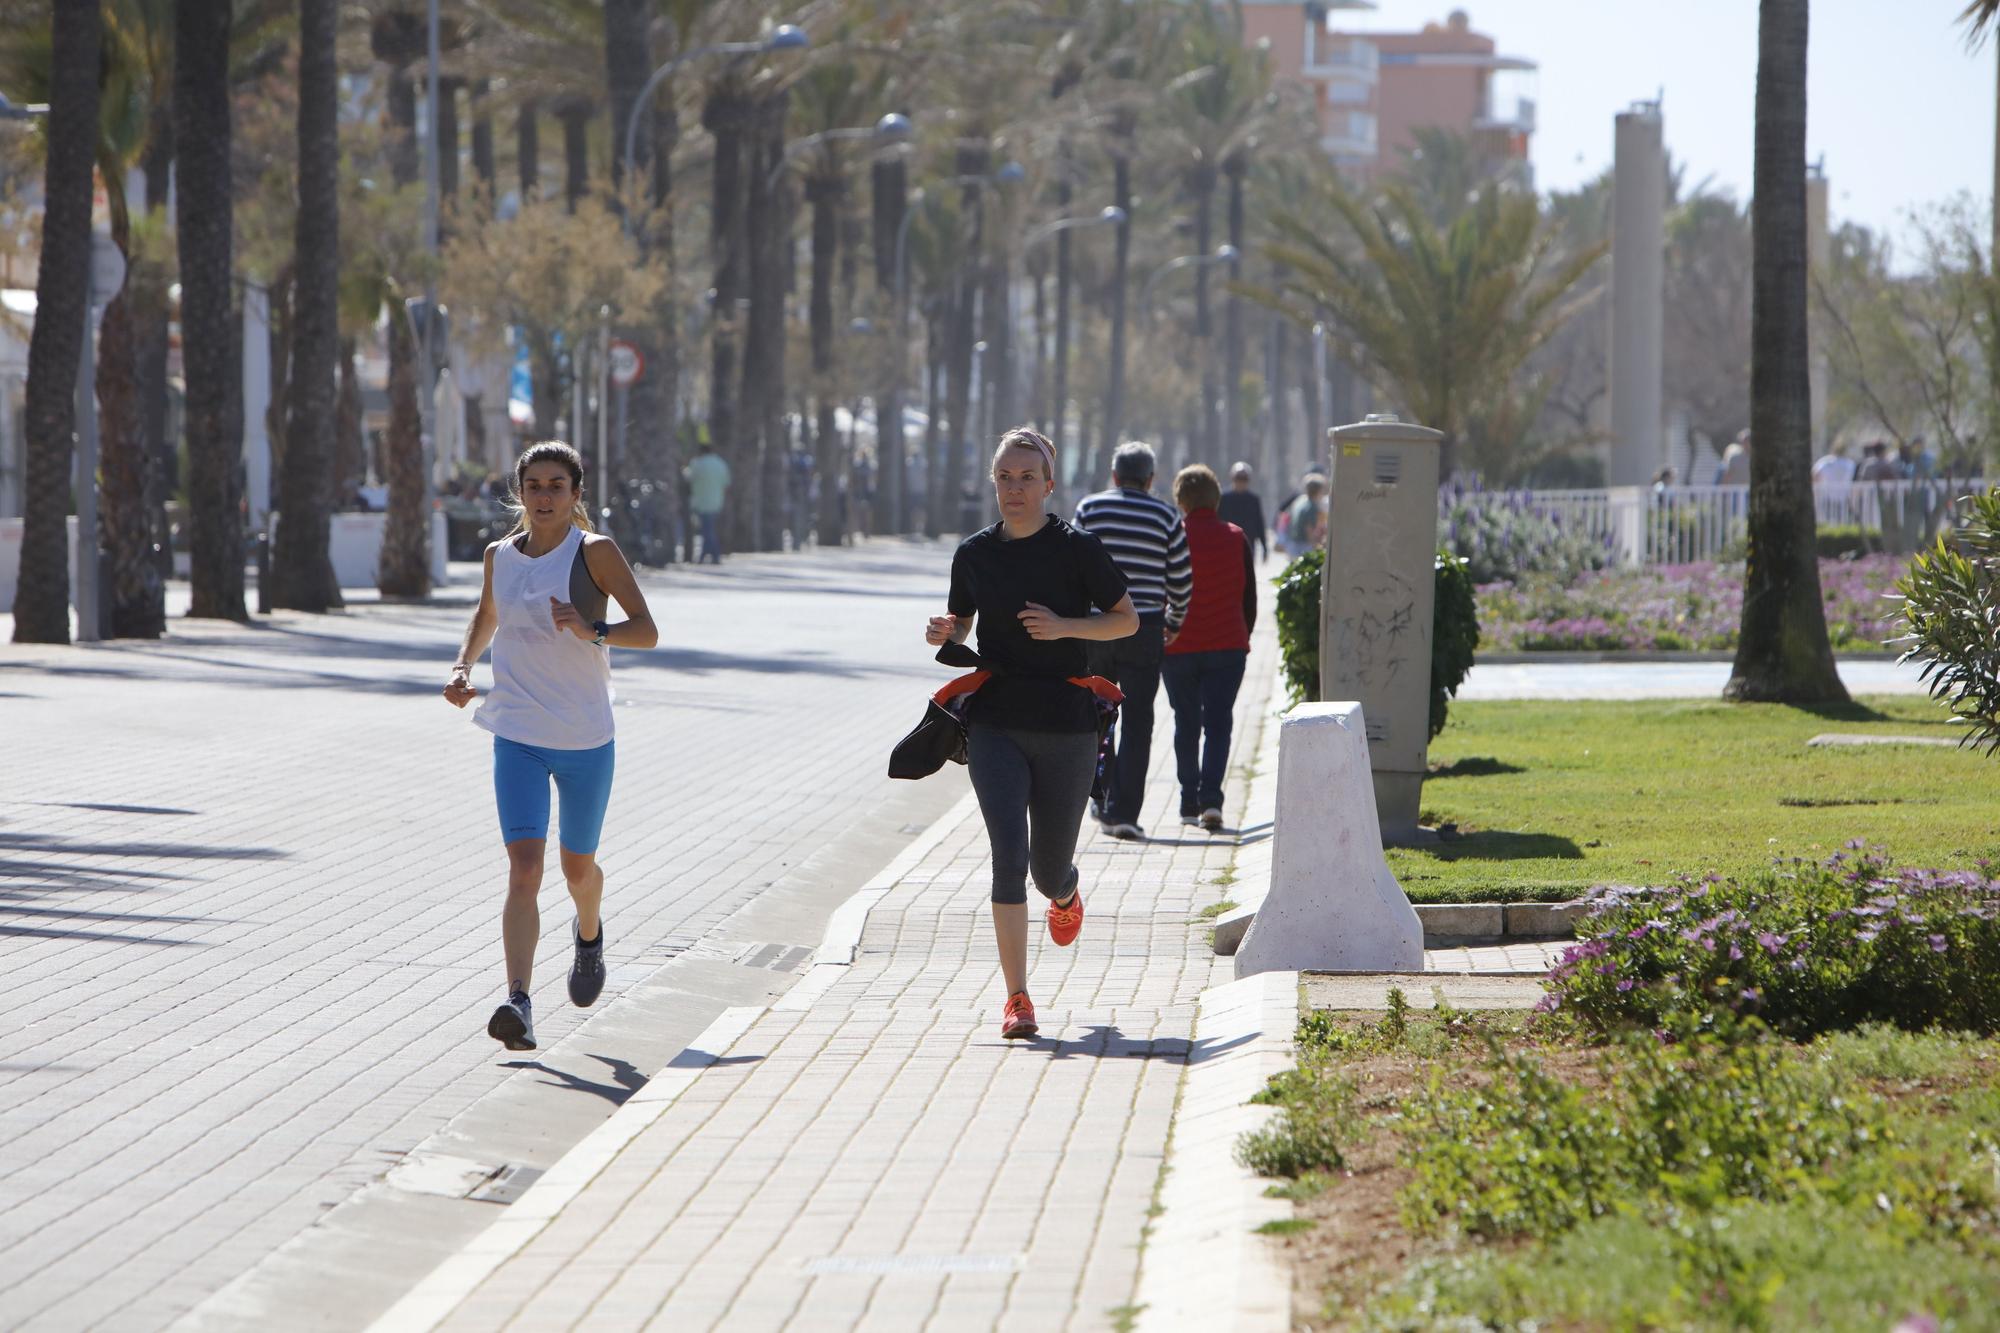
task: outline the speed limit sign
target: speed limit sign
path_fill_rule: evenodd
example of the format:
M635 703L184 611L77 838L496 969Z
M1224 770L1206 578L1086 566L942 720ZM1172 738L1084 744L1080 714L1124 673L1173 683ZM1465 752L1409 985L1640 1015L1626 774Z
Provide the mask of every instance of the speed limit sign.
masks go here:
M621 388L628 387L642 377L644 366L644 358L638 347L629 341L613 340L608 345L608 359L610 379L614 385Z

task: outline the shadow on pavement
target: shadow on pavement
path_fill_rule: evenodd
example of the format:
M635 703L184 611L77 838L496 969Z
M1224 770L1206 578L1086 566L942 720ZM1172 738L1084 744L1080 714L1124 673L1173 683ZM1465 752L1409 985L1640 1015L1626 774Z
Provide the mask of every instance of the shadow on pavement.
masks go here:
M93 931L84 931L18 926L0 923L0 938L37 938L153 945L172 947L212 947L208 942Z
M38 834L0 833L0 847L59 854L149 858L183 858L205 860L264 860L287 859L292 853L276 848L249 846L234 847L171 843L81 843Z
M1209 1058L1249 1042L1256 1034L1243 1034L1222 1042L1192 1041L1184 1037L1137 1038L1127 1036L1114 1024L1088 1026L1081 1037L1067 1039L1039 1036L1021 1044L1032 1050L1046 1051L1054 1059L1092 1058L1101 1059L1152 1059L1188 1062Z
M567 1071L551 1067L538 1060L513 1060L501 1062L504 1069L533 1070L552 1076L542 1081L544 1085L585 1092L602 1097L613 1105L620 1105L648 1081L633 1065L622 1059L592 1054L588 1057L608 1066L614 1081L610 1083L596 1082Z

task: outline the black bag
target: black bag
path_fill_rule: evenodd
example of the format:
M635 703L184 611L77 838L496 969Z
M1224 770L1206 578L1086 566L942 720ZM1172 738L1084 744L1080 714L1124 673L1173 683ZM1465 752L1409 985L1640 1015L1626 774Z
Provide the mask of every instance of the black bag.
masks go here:
M966 763L966 734L962 720L949 709L932 700L927 702L925 716L916 727L896 744L889 759L888 776L894 779L921 779L939 771L946 762Z

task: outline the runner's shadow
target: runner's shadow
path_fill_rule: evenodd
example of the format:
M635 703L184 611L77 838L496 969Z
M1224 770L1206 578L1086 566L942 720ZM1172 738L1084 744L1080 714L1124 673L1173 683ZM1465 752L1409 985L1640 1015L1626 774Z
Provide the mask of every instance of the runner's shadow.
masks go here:
M1132 1059L1188 1062L1212 1057L1249 1041L1254 1034L1245 1034L1223 1042L1192 1042L1184 1037L1135 1038L1126 1035L1115 1025L1090 1025L1079 1038L1037 1037L1024 1044L1031 1049L1046 1051L1054 1059L1092 1058L1097 1059Z
M609 1083L597 1082L567 1071L551 1067L538 1060L516 1060L502 1062L502 1068L535 1070L553 1077L542 1081L545 1085L586 1092L603 1098L614 1105L620 1105L648 1081L629 1061L590 1053L589 1058L608 1066L614 1082Z

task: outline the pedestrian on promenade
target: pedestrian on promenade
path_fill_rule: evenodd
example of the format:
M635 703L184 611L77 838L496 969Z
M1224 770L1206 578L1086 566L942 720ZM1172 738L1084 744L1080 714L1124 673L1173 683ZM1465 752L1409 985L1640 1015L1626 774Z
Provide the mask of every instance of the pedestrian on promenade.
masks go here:
M1234 704L1243 679L1256 607L1255 567L1251 542L1243 529L1219 516L1218 507L1224 497L1213 471L1197 463L1179 471L1173 483L1173 497L1183 516L1193 575L1193 597L1181 631L1167 647L1164 663L1165 688L1173 714L1181 822L1216 833L1223 828L1223 786L1231 740Z
M490 643L494 684L473 719L494 735L494 788L509 868L502 927L508 992L489 1020L488 1032L510 1050L535 1050L529 987L540 926L538 900L544 869L552 779L560 800L560 861L576 911L569 996L581 1008L593 1004L606 982L600 909L605 877L595 857L614 774L614 729L608 646L652 648L658 633L626 557L611 538L592 533L584 497L582 458L565 443L545 442L527 448L515 465L512 504L518 515L514 531L486 548L483 590L443 695L460 709L476 696L471 668ZM615 599L628 618L614 624L607 621L609 599Z
M1289 510L1285 538L1286 551L1294 558L1321 547L1325 544L1327 518L1326 481L1320 473L1310 473L1303 479L1303 493L1294 500Z
M696 456L684 467L683 478L689 489L689 506L696 518L700 532L701 550L698 563L721 564L720 520L731 479L729 465L715 452L711 443L705 439L699 444Z
M1174 506L1150 493L1157 466L1151 446L1135 442L1119 446L1112 459L1112 488L1084 497L1075 510L1074 526L1097 537L1122 573L1140 620L1136 634L1093 646L1088 653L1092 672L1113 680L1124 695L1115 746L1094 796L1100 821L1112 836L1132 841L1145 837L1139 821L1148 767L1163 651L1183 622L1191 590L1191 576L1181 516Z
M1266 523L1261 499L1252 488L1253 473L1248 461L1239 461L1231 468L1231 489L1222 495L1217 511L1222 521L1235 524L1254 544L1260 558L1268 556L1269 548Z
M1073 856L1098 753L1096 699L1089 690L1073 682L1087 671L1085 644L1130 637L1141 623L1125 580L1099 540L1043 510L1056 485L1055 453L1047 438L1021 427L1002 436L990 469L1001 521L966 538L954 553L946 615L928 618L927 643L963 642L977 623L979 657L994 674L971 696L966 709L968 768L989 835L992 865L991 908L1006 991L1001 1036L1031 1038L1038 1028L1027 988L1027 878L1049 902L1046 915L1050 939L1058 946L1070 945L1081 929L1084 906Z

